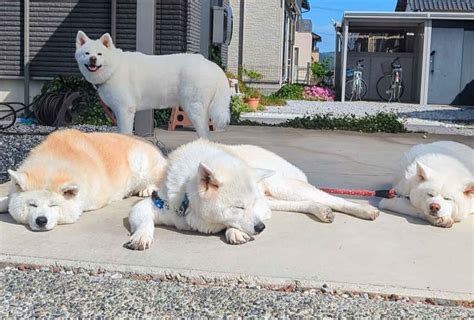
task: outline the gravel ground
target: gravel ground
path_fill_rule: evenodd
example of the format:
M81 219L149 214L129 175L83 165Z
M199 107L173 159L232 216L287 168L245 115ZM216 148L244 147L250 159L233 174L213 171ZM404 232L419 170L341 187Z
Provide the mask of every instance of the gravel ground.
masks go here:
M308 316L331 318L338 317L368 317L372 318L391 317L424 317L441 319L459 317L465 318L474 317L474 309L457 306L440 306L418 302L388 301L373 299L366 294L359 297L337 296L314 290L305 292L280 292L263 289L248 289L233 287L220 287L204 285L195 285L155 280L141 280L125 278L120 273L106 274L75 273L71 271L60 271L49 268L41 268L23 271L10 267L0 269L0 318L61 317L107 317L111 316L124 317L236 317L249 316L263 318L273 317Z
M28 154L30 150L46 139L48 133L52 132L56 128L52 127L33 125L16 125L5 131L0 131L0 183L3 183L9 180L8 176L7 169L16 169ZM86 132L116 132L118 128L107 126L76 125L71 127ZM155 139L153 142L166 154L168 151L162 142Z

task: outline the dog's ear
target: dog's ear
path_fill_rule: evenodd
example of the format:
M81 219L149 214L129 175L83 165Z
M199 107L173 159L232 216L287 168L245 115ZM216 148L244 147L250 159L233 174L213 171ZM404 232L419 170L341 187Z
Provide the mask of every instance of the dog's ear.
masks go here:
M276 173L275 171L261 168L255 168L255 170L256 176L258 181L261 181L268 178L272 176Z
M63 194L64 198L69 199L73 198L78 195L79 190L79 186L71 183L72 184L68 184L61 188L62 196Z
M112 38L109 33L104 33L100 38L100 40L105 47L110 48L114 47L113 40L112 42Z
M25 191L26 190L28 178L26 174L24 173L12 170L8 170L8 172L13 182L23 191Z
M76 48L80 48L81 47L89 40L90 40L86 34L83 31L79 30L76 37Z
M464 194L467 196L474 197L474 181L470 181L472 182L467 183L464 189Z
M203 185L206 191L210 189L218 189L221 184L221 182L216 178L215 173L209 166L202 162L199 165L198 172L201 184Z
M423 181L427 180L431 177L432 173L432 170L427 166L417 161L416 164L416 173L419 180Z

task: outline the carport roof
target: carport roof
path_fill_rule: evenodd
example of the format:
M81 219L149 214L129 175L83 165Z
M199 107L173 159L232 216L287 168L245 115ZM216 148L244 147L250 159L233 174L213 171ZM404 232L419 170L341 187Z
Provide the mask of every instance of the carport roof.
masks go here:
M373 21L377 21L377 20L386 22L393 21L399 21L416 22L430 20L469 20L474 21L474 14L470 13L448 12L375 12L353 11L344 12L343 21L363 21L367 22L368 20Z

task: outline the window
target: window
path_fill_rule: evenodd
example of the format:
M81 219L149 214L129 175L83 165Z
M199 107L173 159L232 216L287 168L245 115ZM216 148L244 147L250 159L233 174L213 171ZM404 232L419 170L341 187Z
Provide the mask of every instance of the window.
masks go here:
M414 30L401 30L379 31L373 31L362 30L358 31L353 31L349 33L348 42L348 50L351 52L414 52L414 42L415 34Z

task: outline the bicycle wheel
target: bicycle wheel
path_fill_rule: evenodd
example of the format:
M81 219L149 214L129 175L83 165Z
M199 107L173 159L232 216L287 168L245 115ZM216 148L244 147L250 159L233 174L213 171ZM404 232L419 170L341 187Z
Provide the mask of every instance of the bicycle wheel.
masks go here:
M387 102L391 99L392 95L391 82L391 75L385 75L378 79L376 86L376 90L378 95L382 100Z
M366 95L368 90L366 82L362 79L360 79L359 86L359 88L356 84L353 79L346 81L346 85L345 94L346 100L362 100L365 96Z
M360 100L364 99L368 91L368 88L366 82L362 79L361 78L360 89L360 95L359 100Z
M351 100L353 97L353 93L355 89L354 86L354 80L351 79L351 80L346 81L345 92L345 96L346 100Z
M9 105L4 103L0 103L0 130L4 130L9 128L15 124L16 120L16 113L14 109L14 108Z
M399 102L403 95L404 91L404 87L403 82L400 82L398 86L395 85L394 90L394 95L393 93L394 100Z

